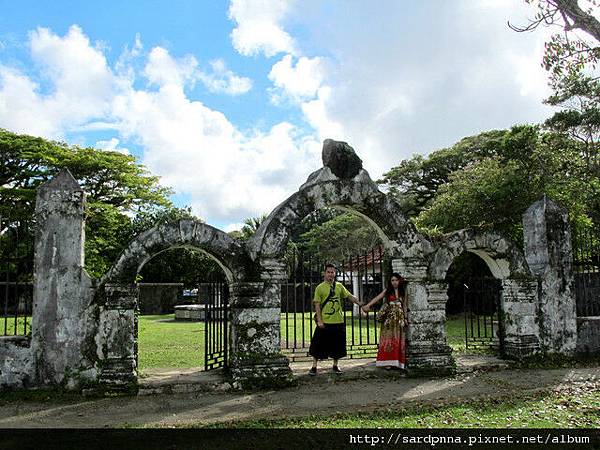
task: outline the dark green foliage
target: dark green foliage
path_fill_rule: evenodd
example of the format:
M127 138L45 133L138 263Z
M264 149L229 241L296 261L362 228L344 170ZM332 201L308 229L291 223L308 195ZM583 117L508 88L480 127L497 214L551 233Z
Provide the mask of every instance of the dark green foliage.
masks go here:
M463 139L452 147L438 150L427 156L415 155L410 159L401 161L399 165L386 172L378 182L389 188L389 192L400 200L405 214L415 216L428 207L435 196L439 187L448 182L450 174L466 167L486 157L494 156L500 146L507 130L494 130Z
M499 231L518 242L522 240L522 215L526 208L545 193L557 202L568 209L573 219L583 221L597 213L597 196L593 194L598 185L598 180L587 168L586 158L579 142L563 133L541 131L539 127L530 125L519 125L507 130L488 132L462 140L450 148L435 151L426 157L418 155L394 168L384 175L383 181L390 189L390 193L399 199L407 213L421 230L430 233L451 231L464 228Z
M307 231L300 235L298 245L304 252L317 256L322 260L337 264L341 264L353 256L369 252L380 245L380 240L374 229L366 221L356 214L338 212L337 216L320 224L316 224Z
M150 224L148 220L144 223L142 218L133 223L130 216L136 215L145 218L179 213L168 198L172 191L160 185L159 178L148 173L144 166L137 163L135 157L116 152L102 151L91 148L82 148L26 135L20 135L0 129L0 207L0 215L20 216L26 218L33 218L36 191L39 186L53 177L63 168L67 168L85 191L87 200L86 219L86 268L92 277L99 277L107 270L127 243L133 238L134 234Z
M137 281L142 282L165 283L176 282L183 283L185 288L192 288L197 287L199 283L209 281L225 281L225 275L220 266L216 263L214 259L202 251L194 248L173 248L158 254L145 264L141 270Z

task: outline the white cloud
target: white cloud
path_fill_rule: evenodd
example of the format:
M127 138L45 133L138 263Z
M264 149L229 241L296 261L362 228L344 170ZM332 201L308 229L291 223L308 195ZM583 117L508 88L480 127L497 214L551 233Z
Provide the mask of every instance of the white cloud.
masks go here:
M210 92L217 93L224 93L230 95L237 95L246 93L252 88L252 81L248 78L238 76L228 69L224 61L219 59L210 62L211 72L207 72L199 71L197 76L204 84Z
M322 84L325 76L324 59L317 57L313 58L301 57L297 60L294 66L292 54L287 54L279 61L273 65L268 77L277 89L273 93L273 99L277 104L282 97L287 97L297 101L305 100L314 98Z
M224 93L230 95L239 95L248 92L252 86L252 81L248 78L239 76L228 69L224 61L220 59L211 61L209 71L200 70L197 59L190 55L175 60L167 50L161 47L155 47L150 51L144 73L151 84L160 86L169 84L179 86L193 85L199 79L211 93Z
M313 41L313 60L321 53L334 67L324 71L319 82L309 74L297 78L299 64L293 65L293 58L286 56L274 65L270 76L274 88L287 93L307 94L298 104L306 120L315 130L320 140L329 137L346 141L353 146L374 178L414 153L423 153L452 144L465 136L496 128L506 128L518 123L541 121L552 112L541 103L547 92L546 74L540 66L543 35L515 33L505 23L525 22L536 11L524 5L491 0L485 1L462 0L455 3L419 2L409 6L391 1L376 4L360 2L335 1L328 6L342 27L324 27L319 4L307 2L294 10L294 20ZM316 98L309 98L317 84Z
M332 87L325 86L319 89L318 94L316 99L306 102L301 105L301 109L307 120L316 131L321 141L328 138L338 140L346 140L346 132L342 124L331 117L327 110L327 105L331 103Z
M320 165L320 140L329 137L351 143L374 178L414 152L425 153L481 131L541 120L550 114L541 103L545 90L545 72L539 67L542 35L514 33L506 27L506 19L528 18L531 8L499 1L413 2L408 6L392 0L379 4L333 0L326 9L343 27L328 26L320 2L249 1L233 0L228 13L236 25L230 38L240 54L272 56L283 53L270 70L271 92L277 99L289 99L314 131L314 136L302 129L303 123L287 119L268 128L242 132L228 117L185 92L194 82L201 81L209 91L234 95L249 91L252 81L229 70L223 61L216 60L207 68L190 55L180 57L159 46L145 53L139 35L131 49L125 49L113 68L109 67L103 49L91 42L76 25L61 37L42 27L29 35L33 60L45 78L0 64L0 126L16 131L57 138L72 130L115 130L115 137L100 145L117 150L122 141L139 144L144 150L143 162L178 192L189 197L195 212L211 221L234 221L268 212L292 192ZM287 28L291 17L303 34L295 36ZM146 76L153 89L139 88L141 76ZM298 48L311 48L311 54L302 54Z
M160 86L169 84L182 85L194 80L198 62L193 56L189 55L179 59L173 58L166 49L159 47L155 47L150 51L144 73L150 82Z
M231 37L234 48L243 55L250 56L262 53L269 58L281 52L294 54L296 45L292 38L283 28L281 23L294 2L285 0L232 0L229 9L229 17L237 24L231 33Z
M56 138L73 129L84 130L112 129L119 135L96 143L97 147L108 150L129 152L119 145L124 138L143 147L143 163L154 173L161 176L162 182L189 197L194 213L211 221L239 221L243 218L268 212L292 192L318 164L319 143L301 134L293 124L282 122L267 130L257 130L244 134L231 123L225 115L188 96L184 88L199 78L198 64L194 56L174 57L163 47L155 47L148 53L142 72L136 72L130 64L134 59L143 57L141 41L137 36L133 49L124 51L116 64L120 67L112 71L108 66L102 50L92 45L79 27L74 26L62 37L46 29L39 29L31 35L32 55L48 79L50 93L44 94L28 74L0 65L0 126L16 131ZM201 80L219 90L232 94L248 90L249 81L236 76L220 61L213 61L209 77ZM134 83L142 74L157 88L153 90L135 88Z
M138 139L144 148L144 162L151 171L161 175L164 183L174 188L177 192L190 195L192 208L198 214L209 219L233 220L268 212L294 190L314 168L319 145L315 142L307 142L295 136L295 128L289 124L279 124L265 132L257 131L252 136L246 137L230 123L224 115L186 97L181 86L168 85L160 88L158 92L144 92L138 91L119 100L114 111L123 124L124 133Z
M122 153L126 155L131 154L127 148L119 147L120 140L114 137L109 140L103 140L97 141L94 147L102 150L111 151Z
M62 137L66 131L72 130L96 118L104 116L109 112L113 94L116 88L115 80L101 50L91 46L89 40L78 26L72 26L64 37L59 37L46 28L39 28L29 34L29 46L33 62L41 69L44 75L43 81L50 83L51 89L46 93L42 93L40 85L18 69L0 65L0 123L11 130L58 138Z
M244 223L231 223L226 226L225 225L224 231L227 233L234 231L241 231L244 225Z

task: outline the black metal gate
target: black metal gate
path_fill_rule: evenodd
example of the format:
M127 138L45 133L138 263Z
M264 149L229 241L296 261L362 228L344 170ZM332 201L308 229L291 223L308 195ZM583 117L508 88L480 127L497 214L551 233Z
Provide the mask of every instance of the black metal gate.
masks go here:
M501 280L489 277L467 279L464 283L463 300L465 344L467 350L493 349L503 354L503 330L501 318L501 295L502 287Z
M573 233L573 262L577 317L583 317L596 316L600 315L600 228L596 228Z
M31 318L33 287L33 221L24 219L0 216L0 336L25 336L31 334Z
M314 311L313 298L315 289L323 280L325 262L293 250L287 259L288 280L281 286L281 343L282 351L292 361L309 359L308 350L315 325L313 318ZM384 286L385 267L382 248L377 248L368 253L350 258L337 267L337 282L341 282L354 295L365 303L381 292ZM372 357L376 355L378 343L378 325L375 319L376 309L365 316L360 311L358 307L346 300L343 304L344 317L346 328L347 349L349 358Z
M205 370L209 370L221 367L228 368L228 343L229 339L228 332L228 314L229 288L227 283L223 281L212 281L205 284L207 292L206 300L204 304L205 334Z

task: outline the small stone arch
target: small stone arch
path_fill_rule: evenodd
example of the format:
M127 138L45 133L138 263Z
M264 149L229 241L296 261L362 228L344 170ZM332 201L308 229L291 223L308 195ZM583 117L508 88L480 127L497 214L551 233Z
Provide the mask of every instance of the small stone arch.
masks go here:
M538 296L537 289L538 281L530 269L524 254L514 243L497 233L491 232L480 233L470 229L446 234L434 240L435 250L430 259L427 272L437 292L434 301L430 298L428 304L429 314L436 318L433 323L437 323L439 340L446 341L444 326L448 284L445 280L448 269L456 258L464 252L471 252L483 259L495 278L501 280L501 290L500 305L503 323L503 347L505 356L515 356L535 351L539 346L539 339L537 335L537 309Z
M530 270L524 255L511 241L494 232L479 233L473 230L460 230L445 235L434 242L436 249L431 259L428 269L428 273L432 279L441 281L445 280L448 269L456 258L466 251L476 254L486 263L493 276L498 279L534 277Z
M137 384L137 328L136 311L138 303L139 291L135 278L145 263L155 256L169 249L184 247L199 249L214 259L224 271L231 287L244 280L248 274L250 265L244 248L227 234L211 226L194 219L182 219L177 221L160 224L142 233L133 240L121 254L115 264L100 281L94 294L100 307L98 331L96 340L99 344L98 358L102 362L99 377L100 383L110 385Z
M133 240L121 254L114 265L100 281L100 285L107 284L132 283L142 266L152 258L168 249L185 247L199 249L213 258L223 269L229 282L234 282L244 279L250 266L244 249L240 244L224 232L204 223L194 219L181 219L176 221L158 225L142 233Z

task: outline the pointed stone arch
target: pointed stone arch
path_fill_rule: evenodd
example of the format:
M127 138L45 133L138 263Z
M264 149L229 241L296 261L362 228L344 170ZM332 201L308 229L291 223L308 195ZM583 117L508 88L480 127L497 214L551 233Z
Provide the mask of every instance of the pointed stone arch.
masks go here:
M423 247L430 247L427 239L416 231L415 227L405 216L400 206L395 199L381 192L364 169L351 179L340 179L326 166L311 175L298 191L275 208L259 228L248 244L249 253L252 259L276 259L282 257L294 226L305 217L313 212L326 207L333 207L355 212L371 224L381 239L385 248L389 251L397 247L399 242L409 242L416 243Z
M286 278L285 267L283 257L294 226L305 217L313 212L326 207L332 207L349 210L358 214L371 224L381 238L386 253L392 260L392 266L406 269L405 273L417 284L426 276L426 256L434 250L428 238L420 234L404 214L400 205L394 198L381 192L362 165L352 149L345 143L326 140L323 149L323 167L309 176L306 182L296 192L275 208L259 228L247 245L249 255L259 268L262 285L261 305L254 304L252 313L261 317L262 322L268 324L268 331L276 338L269 341L269 347L261 348L260 352L273 354L273 368L288 364L279 357L280 303L280 285ZM437 358L437 352L432 359L431 346L421 351L429 352L423 360L414 359L414 367L424 364L437 369L450 367L449 351L445 351L441 358Z

